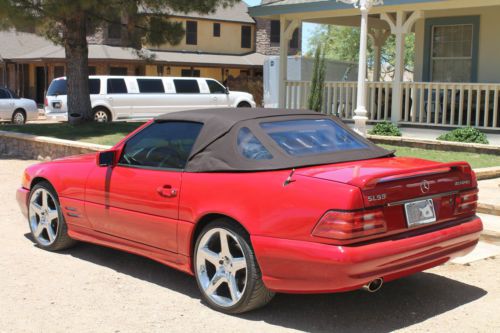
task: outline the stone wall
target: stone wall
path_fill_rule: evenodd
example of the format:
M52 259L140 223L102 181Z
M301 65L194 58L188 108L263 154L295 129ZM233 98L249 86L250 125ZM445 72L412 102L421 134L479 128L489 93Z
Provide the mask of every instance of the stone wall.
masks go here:
M256 22L256 52L266 55L273 55L278 56L280 52L280 48L279 43L271 43L271 21L266 19L258 18L254 18ZM295 55L301 53L301 32L299 28L299 35L298 48L289 48L289 55Z
M10 156L18 158L27 159L48 160L68 156L95 152L111 148L108 146L77 142L53 138L36 136L27 134L10 132L4 131L0 131L0 156Z

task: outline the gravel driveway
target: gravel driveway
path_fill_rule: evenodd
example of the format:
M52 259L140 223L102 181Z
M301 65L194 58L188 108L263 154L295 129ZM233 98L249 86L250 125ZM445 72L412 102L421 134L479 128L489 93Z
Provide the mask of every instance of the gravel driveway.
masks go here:
M337 332L386 332L390 331L489 332L500 331L500 259L485 260L466 266L449 264L386 285L376 295L360 291L333 295L278 295L266 308L241 316L228 316L213 311L201 303L194 278L144 258L89 244L81 244L71 250L59 253L50 253L37 248L30 239L28 226L15 201L15 190L19 185L23 168L33 161L0 159L0 198L5 204L0 212L1 235L0 268L0 332L232 332L280 332L284 331Z

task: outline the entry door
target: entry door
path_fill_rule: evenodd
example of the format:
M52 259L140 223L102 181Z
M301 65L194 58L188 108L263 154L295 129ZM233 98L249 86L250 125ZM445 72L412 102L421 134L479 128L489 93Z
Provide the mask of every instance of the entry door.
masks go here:
M86 190L86 213L94 229L98 231L140 243L175 252L177 248L176 232L177 228L179 204L179 197L182 193L182 173L193 145L203 124L191 122L165 122L161 123L153 123L131 138L126 143L117 166L102 168L97 166L88 179Z
M46 89L46 80L47 82L46 73L46 69L43 67L36 67L36 102L39 103L43 103L44 101Z

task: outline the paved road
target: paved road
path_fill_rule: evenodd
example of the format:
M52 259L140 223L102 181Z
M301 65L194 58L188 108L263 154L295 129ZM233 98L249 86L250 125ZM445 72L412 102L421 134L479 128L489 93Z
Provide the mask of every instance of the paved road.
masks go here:
M0 332L242 332L273 332L296 331L321 332L385 332L401 330L407 332L489 332L500 331L500 259L489 259L463 266L450 264L385 285L379 293L369 294L361 291L334 295L278 295L268 307L242 316L228 316L212 311L200 301L195 282L191 277L144 258L89 244L81 244L75 248L61 253L49 253L34 246L29 237L27 223L20 213L13 195L19 183L22 169L32 162L0 159L0 198L4 204L0 212L1 241L0 260Z

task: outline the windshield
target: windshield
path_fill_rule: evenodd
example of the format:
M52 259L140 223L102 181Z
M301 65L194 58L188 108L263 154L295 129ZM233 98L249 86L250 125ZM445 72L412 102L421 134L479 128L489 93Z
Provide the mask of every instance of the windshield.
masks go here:
M296 120L269 122L261 123L261 127L283 151L292 156L302 156L323 154L360 149L366 149L368 146L334 121L327 119L301 119Z

